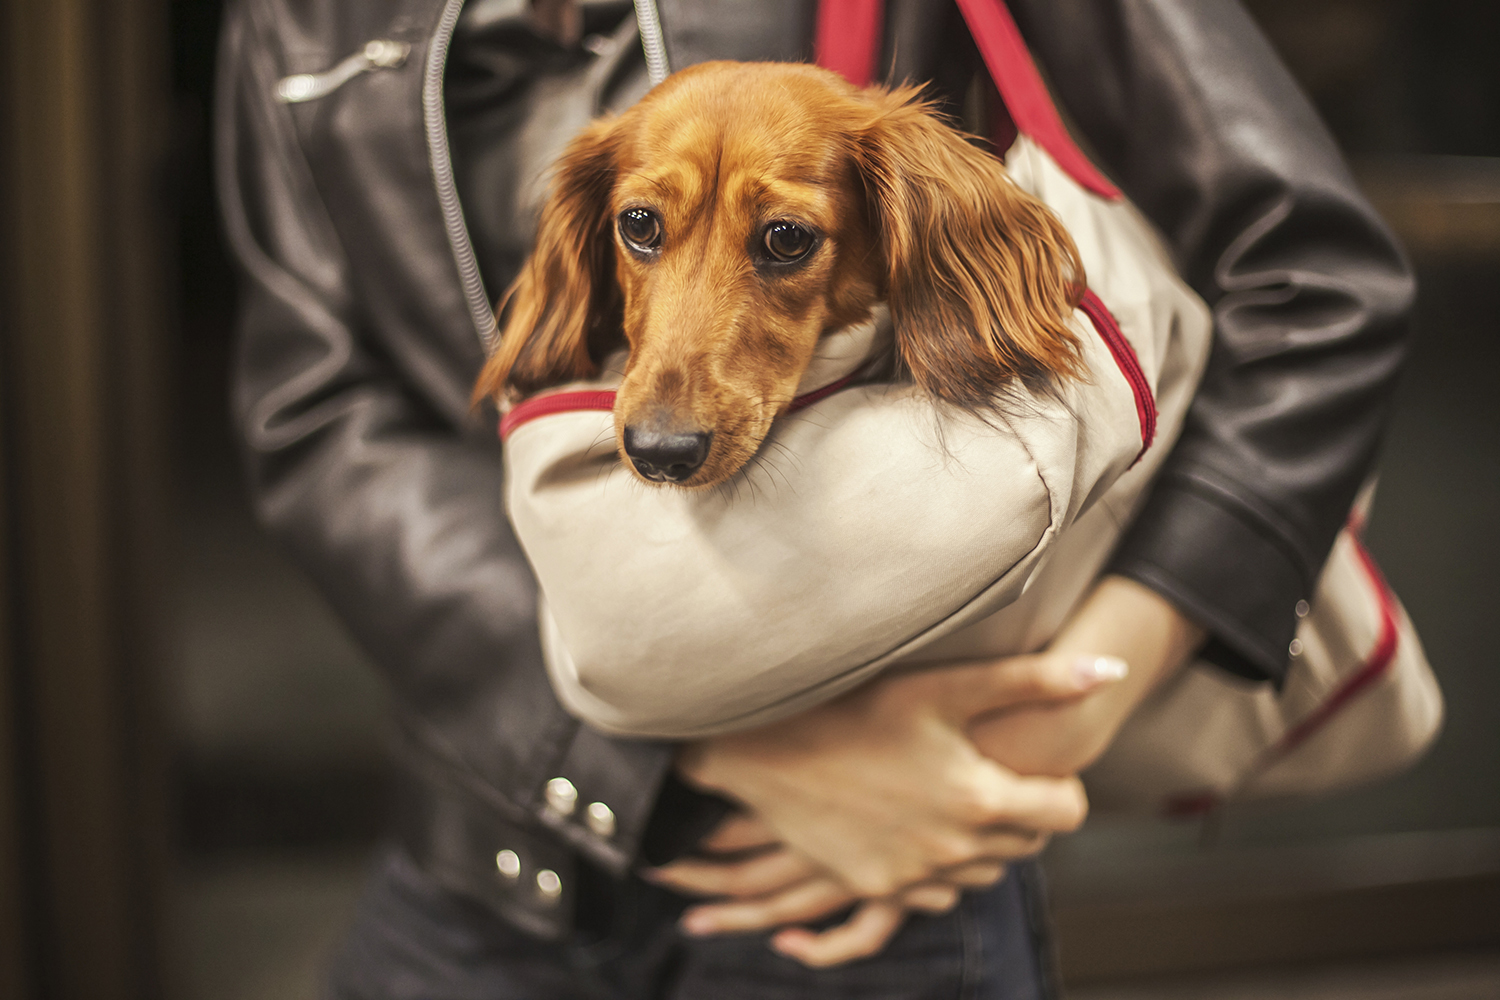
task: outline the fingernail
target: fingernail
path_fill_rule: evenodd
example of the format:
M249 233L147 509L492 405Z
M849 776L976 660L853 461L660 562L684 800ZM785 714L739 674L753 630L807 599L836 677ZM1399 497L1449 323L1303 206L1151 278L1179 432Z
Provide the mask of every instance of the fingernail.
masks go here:
M1127 662L1121 658L1113 656L1092 656L1077 658L1072 665L1075 679L1080 686L1090 687L1103 682L1120 680L1127 676L1129 669Z
M684 932L693 936L704 936L712 933L717 929L715 922L711 916L700 911L690 910L681 918L679 925Z

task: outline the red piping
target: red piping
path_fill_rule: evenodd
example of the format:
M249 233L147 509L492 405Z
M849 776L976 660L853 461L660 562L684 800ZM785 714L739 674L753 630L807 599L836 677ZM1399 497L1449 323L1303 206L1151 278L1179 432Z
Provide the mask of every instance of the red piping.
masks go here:
M840 379L824 387L794 399L788 408L787 413L793 413L812 405L836 393L849 386L854 380L855 376L851 374Z
M1278 741L1263 751L1251 774L1263 773L1323 729L1360 694L1381 679L1392 668L1399 643L1399 632L1396 600L1373 557L1364 546L1360 534L1362 522L1357 514L1351 516L1346 527L1359 560L1377 594L1381 619L1379 633L1370 654L1362 666L1337 687L1311 712L1286 731ZM1170 796L1163 803L1162 814L1169 818L1188 818L1210 812L1223 803L1216 793L1205 791Z
M611 390L565 392L533 397L517 404L502 417L499 430L502 441L517 428L536 419L563 412L588 411L611 411L617 394ZM854 381L854 375L850 375L812 392L795 398L788 407L787 413L797 412L849 386Z
M594 410L608 411L613 409L616 394L613 390L564 392L529 398L517 404L502 417L499 427L499 434L502 441L518 427L538 418L563 412Z
M1090 318L1130 386L1134 395L1141 433L1142 446L1131 466L1139 461L1154 441L1158 415L1153 393L1133 347L1124 336L1112 314L1092 290L1085 290L1080 306Z
M1149 448L1154 438L1157 415L1154 398L1133 347L1123 335L1113 316L1093 292L1086 290L1080 306L1089 317L1133 391L1141 427L1143 446L1135 461ZM613 410L616 392L608 390L557 392L530 398L514 406L500 420L499 433L502 440L519 427L535 419L562 412ZM787 413L793 413L812 405L840 391L853 383L856 375L849 375L817 390L795 398L788 407Z
M1376 592L1381 614L1380 630L1374 647L1364 665L1338 687L1311 713L1286 732L1278 742L1266 750L1260 768L1267 768L1305 742L1324 727L1360 693L1384 676L1394 662L1399 639L1395 598L1373 558L1360 539L1357 523L1351 518L1349 534L1357 555Z

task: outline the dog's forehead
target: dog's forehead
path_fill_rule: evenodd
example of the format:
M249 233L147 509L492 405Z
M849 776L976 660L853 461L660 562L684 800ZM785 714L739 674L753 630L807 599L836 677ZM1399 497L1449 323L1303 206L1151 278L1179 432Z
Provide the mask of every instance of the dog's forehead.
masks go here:
M629 172L648 174L689 172L718 178L724 170L744 170L816 184L834 182L845 167L851 101L824 77L828 75L811 67L768 64L712 64L693 68L688 84L676 87L634 109L629 118L622 166Z

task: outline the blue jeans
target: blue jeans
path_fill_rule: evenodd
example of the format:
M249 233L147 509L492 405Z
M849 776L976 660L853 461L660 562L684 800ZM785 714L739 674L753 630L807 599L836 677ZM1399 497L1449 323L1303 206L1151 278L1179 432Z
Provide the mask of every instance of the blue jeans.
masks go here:
M402 852L393 848L382 854L366 887L348 937L334 959L329 995L334 1000L838 1000L1041 1000L1052 995L1039 875L1033 863L1016 864L1002 882L987 891L969 893L952 913L934 916L913 915L880 955L832 969L813 970L769 951L764 934L691 939L675 930L685 900L636 879L598 884L587 901L595 916L607 910L598 930L564 942L543 942L513 928L480 905L437 886Z

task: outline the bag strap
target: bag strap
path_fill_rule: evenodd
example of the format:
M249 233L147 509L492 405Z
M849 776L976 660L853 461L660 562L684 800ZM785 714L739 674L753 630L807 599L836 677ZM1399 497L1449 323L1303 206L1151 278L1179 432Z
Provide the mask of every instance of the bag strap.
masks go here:
M884 7L884 0L820 0L818 11L815 45L816 65L838 72L858 87L866 87L873 81L875 64L881 47Z
M1121 197L1119 190L1088 160L1067 131L1014 20L1003 0L956 0L1017 132L1030 138L1046 151L1071 178L1088 191L1112 201ZM858 87L870 84L881 45L884 9L883 0L819 0L815 51L818 64L841 73Z

